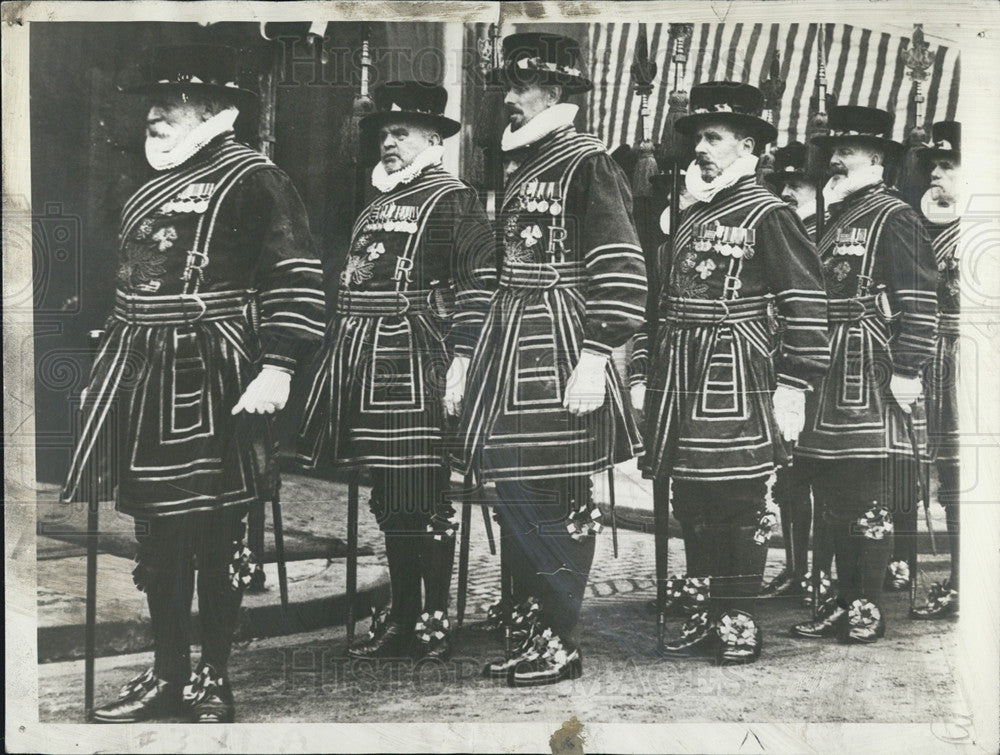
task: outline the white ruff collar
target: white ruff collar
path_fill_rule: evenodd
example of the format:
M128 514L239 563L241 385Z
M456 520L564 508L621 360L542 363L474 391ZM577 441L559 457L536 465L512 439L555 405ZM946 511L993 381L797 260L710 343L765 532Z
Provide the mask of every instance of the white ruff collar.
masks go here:
M239 111L235 108L228 108L206 120L191 130L170 150L166 152L162 152L151 149L154 140L146 139L145 150L147 161L155 170L160 171L172 169L184 163L196 154L211 141L222 134L232 130Z
M700 168L695 160L690 164L685 175L685 181L688 192L699 202L710 202L718 192L735 184L739 179L755 173L759 157L749 154L738 158L712 180L707 182L702 178Z
M839 174L832 176L823 188L823 194L826 207L842 201L849 195L882 181L884 170L883 165L870 165L846 175Z
M408 184L427 168L433 165L439 165L442 161L444 154L444 145L431 145L418 154L409 165L389 174L381 161L377 163L372 172L371 182L373 186L381 192L386 193L393 190L399 185Z
M577 105L569 103L558 103L542 111L514 132L509 124L504 130L501 140L501 150L507 152L526 147L540 140L555 131L568 125L572 125L579 109Z
M928 189L921 197L920 208L923 215L930 222L936 224L946 224L951 222L958 218L959 214L957 209L959 202L957 201L952 204L941 205L931 197L932 189Z

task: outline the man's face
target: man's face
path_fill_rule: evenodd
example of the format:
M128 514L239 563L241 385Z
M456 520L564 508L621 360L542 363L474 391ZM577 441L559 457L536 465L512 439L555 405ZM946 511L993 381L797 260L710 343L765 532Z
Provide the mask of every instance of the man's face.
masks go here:
M785 182L781 192L781 199L794 210L815 202L816 198L816 187L809 182L801 179L790 179Z
M712 181L740 157L752 153L754 143L751 137L741 137L730 127L721 123L709 122L697 131L697 143L695 147L695 158L704 181Z
M560 89L556 86L544 86L536 84L529 84L523 85L511 84L506 92L504 103L512 131L516 131L533 118L559 101Z
M847 176L864 169L881 161L881 155L876 150L861 144L848 142L834 147L830 161L830 173L835 176Z
M379 141L381 161L387 173L393 173L409 166L419 154L429 147L441 142L440 137L432 130L414 123L400 122L387 124L379 131Z
M953 204L956 199L959 166L956 160L949 158L942 158L933 160L933 166L930 176L930 189L932 199L940 204L945 205Z
M212 116L206 104L196 97L190 95L185 99L180 93L160 95L152 100L147 116L146 141L154 152L168 152L180 142L196 127Z

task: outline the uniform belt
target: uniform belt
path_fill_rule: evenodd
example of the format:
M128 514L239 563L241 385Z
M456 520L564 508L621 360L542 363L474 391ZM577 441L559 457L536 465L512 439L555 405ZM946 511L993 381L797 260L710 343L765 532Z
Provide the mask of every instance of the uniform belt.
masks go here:
M828 299L828 322L833 323L846 323L857 322L880 315L877 303L877 295L868 295L860 297L843 299Z
M336 310L339 314L372 317L397 317L405 315L425 314L433 310L430 299L434 292L430 289L422 290L375 292L362 292L339 289L337 299Z
M246 318L250 292L236 290L174 295L157 295L129 294L117 289L115 297L113 316L123 322L145 325L181 325L199 322Z
M939 313L938 318L938 335L942 336L957 337L960 335L960 315L955 313Z
M731 323L768 319L771 314L771 306L774 300L772 296L761 296L742 299L726 300L693 299L673 297L668 297L662 300L660 306L660 319L662 323L677 326L719 325Z
M576 262L554 262L552 263L505 263L500 274L499 285L504 288L537 289L572 288L586 283L588 277L585 266Z

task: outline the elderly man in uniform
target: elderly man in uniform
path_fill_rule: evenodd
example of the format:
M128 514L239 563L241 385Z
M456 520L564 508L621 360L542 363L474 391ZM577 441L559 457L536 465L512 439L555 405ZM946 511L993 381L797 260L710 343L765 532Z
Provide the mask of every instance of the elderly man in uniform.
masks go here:
M599 513L591 497L590 475L632 457L640 447L637 430L624 402L620 380L609 358L614 348L621 345L642 325L646 293L645 264L631 216L631 197L626 178L598 139L573 129L578 108L565 98L592 88L583 73L578 43L557 35L531 33L511 35L503 40L504 66L492 73L506 88L505 104L511 120L501 139L508 177L499 218L503 235L504 255L500 281L472 360L460 434L459 467L480 467L484 479L496 481L499 519L525 639L511 657L487 664L484 673L514 686L541 685L580 675L583 660L574 634L593 556Z
M916 471L914 444L925 454L926 423L920 373L934 352L936 323L935 266L931 246L916 211L887 189L884 177L885 162L898 159L902 146L890 138L892 118L888 112L861 106L837 106L830 111L830 135L814 138L818 145L830 150L830 178L823 191L831 219L818 246L824 268L832 335L832 365L810 404L807 423L796 451L796 464L808 464L815 497L835 543L839 593L821 606L817 619L793 625L792 635L807 638L835 636L848 643L872 643L885 634L885 624L880 605L884 574L893 546L893 519L909 512L908 530L916 530Z
M809 561L808 554L811 525L815 527L815 546L813 568L820 571L821 598L828 588L833 555L832 545L822 526L822 517L817 517L813 523L810 483L802 471L802 465L793 465L779 468L775 481L773 494L780 511L786 558L785 568L771 581L764 586L762 594L775 597L804 595L805 603L811 604ZM765 177L765 182L795 213L802 221L809 238L815 242L817 226L817 180L806 171L807 153L806 146L800 142L794 141L774 152L774 171Z
M663 646L665 655L676 657L713 652L718 664L750 663L760 656L761 634L752 612L763 574L772 515L766 513L767 483L777 464L788 463L784 442L794 442L802 426L809 383L822 375L828 363L824 293L819 260L801 222L789 207L754 181L759 154L777 132L761 115L764 95L751 85L725 81L695 85L690 96L691 113L675 122L677 131L696 138L695 160L686 171L686 186L694 201L678 220L671 257L660 272L665 282L659 310L661 323L650 356L649 394L645 399L647 453L642 463L647 476L671 480L674 515L681 524L688 567L684 596L689 615L680 638ZM777 321L783 321L783 337L777 335Z
M185 712L196 722L232 722L235 708L226 669L243 590L250 581L253 557L243 544L247 507L268 496L274 472L269 416L286 405L292 371L322 334L323 300L321 276L303 204L287 176L265 157L235 141L233 127L240 108L251 103L254 95L236 85L237 57L232 48L194 45L154 49L145 85L132 90L149 98L145 155L156 174L125 203L121 218L117 293L83 401L84 423L63 496L70 501L85 493L86 483L100 473L108 489L117 484L117 510L134 517L139 549L134 581L147 594L154 639L154 666L125 685L119 699L94 711L98 723L130 723ZM196 563L202 656L190 682L191 604ZM102 464L98 450L109 452L112 464Z
M443 115L448 96L444 86L418 81L388 82L374 92L378 110L361 121L362 129L377 140L381 157L370 178L379 194L356 220L320 369L311 388L298 440L300 457L312 467L322 458L343 466L368 465L373 480L371 508L384 534L391 587L391 608L385 621L375 620L370 638L351 645L347 653L356 658L398 657L413 654L446 660L451 652L448 607L456 528L447 494L449 474L446 457L446 414L456 414L467 367L495 283L494 234L474 190L442 168L443 140L459 132L459 123Z
M926 373L928 384L928 423L931 455L935 462L939 479L938 498L945 510L951 563L949 579L931 586L926 604L912 610L911 617L919 619L937 619L955 614L958 608L959 562L959 445L957 383L959 352L959 325L960 301L958 247L960 218L958 197L961 162L961 127L957 121L942 121L932 125L932 141L917 153L930 172L930 185L921 204L937 267L938 330L935 356Z

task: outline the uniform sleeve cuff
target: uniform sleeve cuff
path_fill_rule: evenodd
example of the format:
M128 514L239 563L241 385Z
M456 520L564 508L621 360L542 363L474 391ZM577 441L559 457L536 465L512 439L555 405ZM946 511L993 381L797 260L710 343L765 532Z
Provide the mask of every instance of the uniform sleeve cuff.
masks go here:
M605 357L610 358L613 352L613 347L603 343L590 339L584 339L582 350L598 354Z
M783 386L793 388L804 391L811 391L812 387L809 382L787 374L779 373L777 376L777 384Z
M455 356L471 358L474 350L472 346L465 344L455 344L453 351Z
M922 370L919 368L912 368L900 366L894 366L893 371L894 375L909 379L916 378L920 378Z
M296 360L291 357L278 354L266 354L261 361L261 366L278 369L293 375L296 365Z

